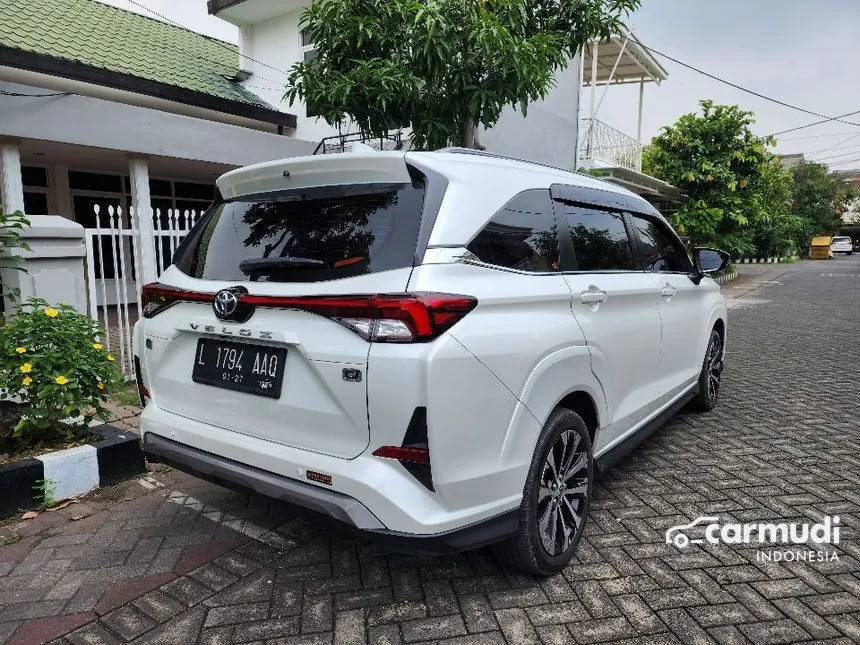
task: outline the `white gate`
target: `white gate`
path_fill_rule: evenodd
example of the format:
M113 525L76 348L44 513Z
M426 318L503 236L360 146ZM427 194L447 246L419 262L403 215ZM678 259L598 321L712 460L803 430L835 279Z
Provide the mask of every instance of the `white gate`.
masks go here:
M125 211L120 207L108 206L105 210L96 204L94 208L96 227L85 229L89 313L92 318L102 323L106 331L106 344L111 348L124 375L131 379L134 375L132 344L132 328L137 319L142 284L139 276L143 275L141 244L153 244L155 248L155 274L160 275L171 263L177 248L201 215L198 211L171 209L148 209L147 216L153 221L153 235L146 240L142 239L138 215L132 207Z

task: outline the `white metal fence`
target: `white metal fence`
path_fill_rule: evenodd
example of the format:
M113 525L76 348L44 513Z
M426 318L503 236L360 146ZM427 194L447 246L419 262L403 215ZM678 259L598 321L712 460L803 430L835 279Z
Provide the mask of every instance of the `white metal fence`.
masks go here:
M105 208L95 205L95 227L85 229L89 313L92 318L102 323L106 330L106 343L116 356L119 367L127 377L133 377L132 328L137 319L142 283L140 276L144 275L142 263L145 254L141 252L142 244L153 244L155 252L155 273L160 274L171 264L173 255L181 242L202 214L197 211L170 209L149 209L145 216L152 220L152 234L141 233L139 214L132 208L127 209L111 206Z

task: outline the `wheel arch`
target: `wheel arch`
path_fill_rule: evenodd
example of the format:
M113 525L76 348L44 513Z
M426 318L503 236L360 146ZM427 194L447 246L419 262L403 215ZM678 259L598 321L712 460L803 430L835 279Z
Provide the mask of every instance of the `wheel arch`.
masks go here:
M575 345L559 350L545 357L534 367L518 397L535 421L535 425L512 424L505 441L502 457L503 461L528 453L530 459L537 443L539 433L554 410L560 407L566 407L580 414L588 427L593 441L600 427L604 426L608 418L607 405L602 386L591 370L589 349L584 345Z
M719 333L722 340L725 341L725 337L726 329L725 320L721 317L714 321L712 329L714 329Z
M597 405L591 395L587 392L583 390L575 390L562 398L554 408L566 408L578 414L584 421L588 429L592 445L594 442L597 430L600 424L597 407Z

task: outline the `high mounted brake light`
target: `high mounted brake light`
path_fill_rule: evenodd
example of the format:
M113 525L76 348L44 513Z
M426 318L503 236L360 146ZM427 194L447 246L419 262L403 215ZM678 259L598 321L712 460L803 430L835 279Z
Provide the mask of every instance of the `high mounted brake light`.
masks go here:
M370 342L429 342L440 336L477 306L477 299L470 296L436 293L404 293L348 296L307 296L287 297L244 294L239 295L239 304L254 307L296 309L326 317L344 326ZM215 294L180 290L156 283L143 287L141 308L144 318L150 318L179 301L212 303Z

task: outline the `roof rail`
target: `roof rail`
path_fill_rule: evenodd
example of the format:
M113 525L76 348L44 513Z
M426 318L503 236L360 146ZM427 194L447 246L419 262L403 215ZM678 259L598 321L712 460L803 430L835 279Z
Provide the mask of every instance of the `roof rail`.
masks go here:
M476 149L457 147L450 147L438 150L435 152L441 152L471 155L515 161L543 167L574 174L581 176L586 176L599 181L606 181L599 178L572 170L532 160L496 153Z
M585 173L531 160L476 149L457 147L449 147L435 151L440 152L480 156L520 162L568 173L583 177L585 177L608 185L616 189L620 187L616 184L606 179Z

